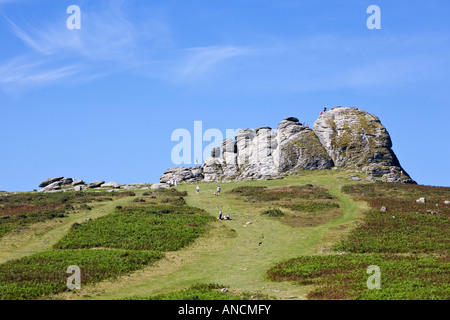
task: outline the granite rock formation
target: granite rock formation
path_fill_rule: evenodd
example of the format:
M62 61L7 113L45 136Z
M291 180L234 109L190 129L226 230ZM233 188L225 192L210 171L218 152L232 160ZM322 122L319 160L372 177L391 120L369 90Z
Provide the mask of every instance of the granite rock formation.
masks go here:
M261 127L254 129L244 129L237 132L235 139L224 139L220 147L213 148L211 156L204 161L203 165L192 168L170 168L160 178L160 183L206 181L225 181L259 179L272 179L301 170L321 170L336 167L347 169L351 171L367 173L372 181L415 183L401 166L392 149L392 141L386 129L377 117L358 108L336 107L319 116L312 129L302 125L296 117L287 117L279 123L276 131L269 127Z

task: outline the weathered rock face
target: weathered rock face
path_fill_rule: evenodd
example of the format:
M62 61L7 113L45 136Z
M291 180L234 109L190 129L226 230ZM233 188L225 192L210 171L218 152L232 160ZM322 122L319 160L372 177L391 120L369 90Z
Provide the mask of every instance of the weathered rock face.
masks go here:
M51 191L60 190L61 188L62 182L63 181L59 180L47 185L38 191L40 193L50 193Z
M99 187L106 182L102 180L98 180L100 181L95 181L91 183L90 183L86 186L89 188L95 188Z
M175 181L181 182L182 181L192 181L201 180L203 179L203 175L202 170L200 167L191 168L177 167L178 168L173 168L166 170L166 172L161 176L160 181L162 183L168 183L166 184L172 183Z
M314 125L314 131L319 140L337 167L342 167L362 171L374 177L380 177L382 181L391 182L399 182L412 183L414 182L401 167L399 162L392 149L392 141L386 129L377 117L358 108L336 107L320 115Z
M296 172L300 169L305 170L328 169L332 167L333 163L330 157L312 130L301 125L297 118L290 117L283 120L279 125L277 131L277 139L279 147L275 152L275 163L280 173Z
M39 186L41 188L43 188L53 183L61 180L65 178L63 177L56 177L52 178L49 178L43 181Z
M157 184L153 184L151 187L151 189L160 189L169 188L169 185L164 183L155 183Z
M63 178L61 181L62 185L72 184L74 180L72 179L74 178Z
M362 110L355 108L336 107L322 114L314 124L314 132L333 160L335 165L339 167L355 167L360 168L368 164L375 163L388 166L394 165L398 167L398 161L390 148L393 146L390 137L385 128L380 122L378 118Z
M223 159L211 157L206 159L204 163L203 170L204 181L211 181L220 180L223 175L223 171L222 167L225 165L225 161Z
M72 186L84 185L86 183L82 180L76 180L72 182Z
M277 146L276 136L270 127L261 127L254 130L248 129L240 130L236 136L236 158L237 170L241 178L260 179L258 178L269 177L278 173L277 169L274 163L273 152Z
M357 108L336 107L322 114L314 125L314 130L301 125L298 119L293 117L285 118L278 126L276 133L269 127L262 127L255 129L244 129L237 132L235 139L224 139L220 147L212 149L211 157L205 160L202 167L190 168L173 168L166 171L159 181L164 184L176 178L178 182L187 181L223 181L257 179L272 179L283 174L295 173L299 170L313 170L328 169L334 166L367 173L372 181L415 183L401 167L397 158L391 148L392 144L390 137L386 129L377 117Z
M106 183L105 183L100 186L103 187L116 188L120 188L120 185L117 183L113 181L110 182Z

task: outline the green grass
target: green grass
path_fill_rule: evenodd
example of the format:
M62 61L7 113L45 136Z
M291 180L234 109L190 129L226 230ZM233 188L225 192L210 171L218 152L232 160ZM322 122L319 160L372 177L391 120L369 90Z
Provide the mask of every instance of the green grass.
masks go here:
M0 238L13 231L27 227L33 224L57 218L63 218L78 210L87 210L86 203L94 202L111 201L120 197L135 195L131 192L125 192L112 194L105 192L93 193L95 192L68 192L66 193L54 193L50 194L36 193L23 193L7 196L9 197L0 197Z
M383 184L375 184L343 187L343 190L356 198L367 201L372 209L367 213L364 224L360 225L349 237L336 245L336 250L360 253L369 252L415 253L433 253L450 254L450 236L448 230L450 230L450 206L442 203L450 197L450 188L442 188L413 185ZM414 200L420 197L426 197L428 201L424 204ZM380 212L381 205L387 207L387 212ZM430 214L431 210L438 214Z
M444 200L450 198L450 188L429 187L427 186L378 183L374 184L357 184L345 186L341 189L359 201L364 200L371 206L363 221L346 238L333 245L334 250L347 252L340 255L324 255L299 257L278 264L268 270L268 276L275 281L290 281L300 285L314 285L314 289L307 296L312 299L450 299L450 286L448 279L450 272L450 247L449 226L450 206L443 204ZM370 265L376 265L381 268L382 289L368 290L366 283L367 279L366 268ZM414 200L420 197L426 197L426 203L418 203ZM388 209L384 212L379 211L382 206Z
M184 205L183 193L179 193L175 192L165 192L147 193L156 204L149 204L143 197L138 203L130 200L127 206L123 202L108 214L85 222L74 222L68 232L54 245L54 249L18 259L8 261L0 265L0 299L45 299L57 294L68 292L66 282L68 275L64 274L69 265L76 265L81 268L82 278L82 285L91 285L107 279L113 279L142 268L164 257L164 252L177 250L189 244L206 230L206 224L214 219L201 210ZM165 199L169 199L169 204L160 204Z
M240 186L231 190L227 191L228 194L233 195L244 202L250 202L256 207L262 207L262 213L269 217L276 218L280 221L286 224L297 227L302 226L312 226L324 223L340 215L341 211L339 210L340 206L336 198L331 195L326 188L309 184L299 186L299 185L280 187L252 186ZM267 210L267 203L270 203L271 209ZM283 208L283 212L280 208Z
M285 215L280 209L270 209L262 212L262 214L266 215L270 217L281 217Z
M132 297L124 299L126 300L249 300L249 294L243 295L233 294L228 291L224 292L219 290L227 286L216 284L200 284L195 284L185 289L175 291L163 294L145 297Z
M205 231L205 225L213 219L202 210L187 206L157 205L149 205L144 207L137 207L131 206L127 208L117 209L113 213L77 226L71 229L67 235L56 244L53 248L62 249L96 248L97 247L142 250L175 251L189 244Z
M449 198L445 188L430 189L405 185L375 184L347 181L351 173L336 170L302 171L298 175L281 180L221 183L222 191L219 197L212 195L219 183L200 183L200 194L195 191L196 184L183 184L174 189L136 191L137 201L120 199L97 204L87 203L93 209L84 211L82 219L71 213L62 221L73 221L55 234L47 248L56 243L56 249L41 254L65 254L71 252L100 254L97 258L103 266L108 264L101 256L104 252L145 252L150 254L152 249L177 251L164 251L164 258L155 263L141 264L133 271L121 272L119 268L109 277L90 282L85 280L81 291L69 292L65 288L66 273L60 280L50 281L45 285L59 285L62 291L46 289L45 293L31 296L35 298L73 299L246 299L252 296L264 299L300 299L308 294L309 299L433 299L449 299L448 288L449 261L445 245L448 241L446 225L447 209L442 203ZM381 290L367 290L367 267L374 264L381 268ZM22 259L8 262L8 271L29 276L25 281L35 281L38 277L25 273L27 266ZM336 242L346 254L328 254ZM234 220L216 221L220 209ZM47 268L60 270L63 265L54 260ZM422 196L427 197L427 204L417 204L414 200ZM382 205L388 208L384 216L377 216ZM20 284L25 278L7 284L11 293L13 283ZM215 283L231 289L224 294ZM166 229L169 236L166 244L161 238ZM194 222L193 217L206 220L205 224ZM441 211L439 215L430 215L427 210ZM379 224L380 228L372 233L373 223ZM36 263L33 255L28 257L32 266ZM374 241L385 236L389 241ZM102 205L108 212L98 212ZM82 203L70 204L77 209ZM27 298L20 287L22 298ZM413 216L423 220L410 220ZM86 248L82 249L62 249L58 248ZM84 221L92 215L92 220Z
M70 290L67 287L67 278L71 275L66 273L67 268L72 265L80 266L81 274L81 287L107 279L115 278L121 275L127 274L146 265L150 264L163 257L160 252L143 251L109 250L51 250L17 260L13 260L0 265L0 300L10 300L46 298L50 295Z
M309 299L366 299L370 300L379 299L387 300L391 299L398 300L426 300L441 299L446 300L450 299L450 284L447 279L450 272L449 259L429 256L406 256L371 254L346 254L342 255L308 256L293 259L279 264L268 271L268 276L275 281L290 281L300 285L314 285L315 289L307 295ZM380 269L381 289L368 289L367 281L371 274L367 274L367 268L372 265L377 265Z

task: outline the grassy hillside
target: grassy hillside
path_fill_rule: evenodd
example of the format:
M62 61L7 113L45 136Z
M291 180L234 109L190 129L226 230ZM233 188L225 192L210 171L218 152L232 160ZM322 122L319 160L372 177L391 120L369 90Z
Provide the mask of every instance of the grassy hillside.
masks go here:
M341 190L357 199L367 201L372 208L365 215L364 222L351 232L349 236L334 245L333 249L340 252L340 254L296 258L276 265L268 271L269 277L276 281L291 281L300 285L315 284L316 288L308 294L308 298L326 299L450 299L450 233L450 205L444 203L450 197L450 188L445 188L410 185L388 184L387 183L344 186ZM368 276L366 270L369 265L376 265L380 268L383 286L376 290L368 290L366 283ZM425 197L425 203L416 200Z
M110 194L93 195L85 192L65 198L51 198L53 204L39 211L46 217L15 224L14 228L4 227L6 231L0 239L0 298L111 299L376 299L448 299L449 249L448 221L450 205L444 205L444 200L450 200L450 189L394 184L376 184L352 181L349 172L335 170L302 172L282 180L200 184L200 193L196 192L194 184L183 184L174 189L157 191L137 190L128 195ZM98 262L98 271L113 264L112 273L96 274L90 266L82 267L90 276L82 278L82 289L71 292L65 288L65 264L83 264L88 255ZM0 206L3 215L13 216L15 211L28 219L26 206L33 207L44 200L41 195L23 194L27 201L10 198ZM373 263L381 268L382 286L380 290L368 290L366 268ZM48 278L32 276L38 268L45 268ZM35 283L33 294L26 294L21 288ZM61 216L49 216L47 210L65 210ZM220 209L233 220L217 220ZM217 197L213 193L219 184L223 190ZM415 202L420 197L426 197L426 204ZM139 256L135 263L129 264L133 255ZM0 219L0 230L4 222L9 219ZM380 213L380 206L388 209ZM222 286L229 289L225 292L221 291Z

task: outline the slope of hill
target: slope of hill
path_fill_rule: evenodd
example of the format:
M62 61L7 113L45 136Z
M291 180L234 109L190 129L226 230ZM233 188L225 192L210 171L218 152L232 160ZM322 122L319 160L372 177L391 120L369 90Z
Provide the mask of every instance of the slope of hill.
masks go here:
M219 196L213 195L219 183L200 183L200 192L196 192L196 184L180 184L176 190L136 190L126 196L119 196L119 192L102 196L90 191L75 193L43 194L39 197L71 196L64 216L21 226L0 238L1 276L0 294L2 298L108 299L166 297L197 295L216 299L222 286L229 288L227 299L241 298L296 299L335 298L412 299L447 299L449 289L444 278L448 271L448 226L450 189L412 185L364 182L365 175L359 174L361 181L355 181L349 172L337 170L302 171L280 180L233 182L220 184L222 190ZM71 292L65 287L66 270L60 270L68 258L90 270L79 291ZM378 264L382 270L382 289L368 292L366 286L368 264ZM42 259L56 262L46 265L47 278L38 277L35 271ZM99 275L93 270L104 270L111 262L123 271ZM83 252L96 256L97 267L85 266ZM82 199L91 210L76 206L72 212L69 206ZM100 202L89 200L89 193L108 198ZM30 295L23 294L22 286L34 287L38 288ZM220 210L233 220L216 220ZM328 278L337 270L342 271L342 277ZM2 209L5 213L9 205L3 201ZM384 206L386 210L380 213L378 206ZM111 231L102 232L103 225ZM179 212L171 216L171 209ZM180 242L185 234L187 242ZM21 242L17 235L24 235Z

